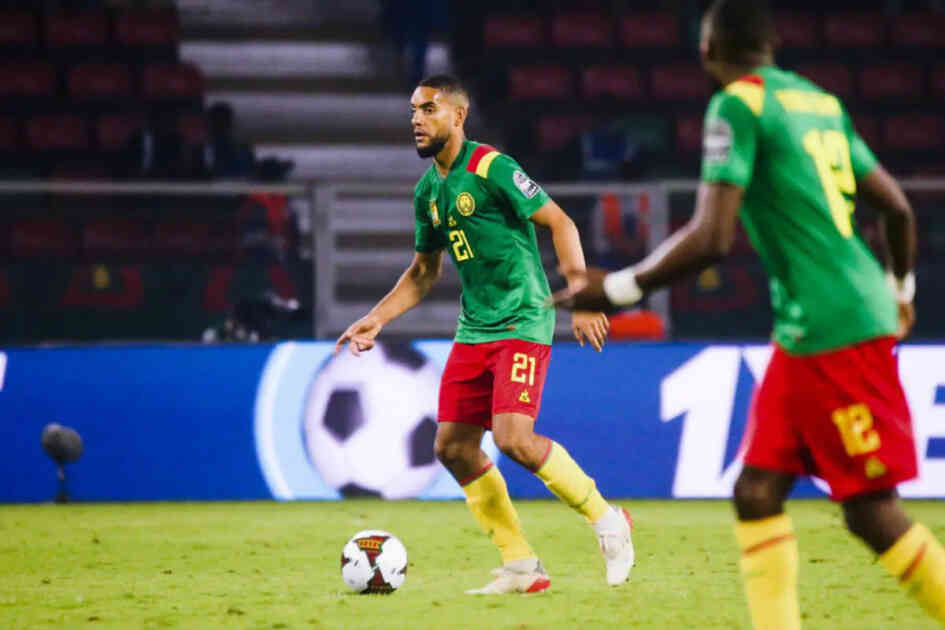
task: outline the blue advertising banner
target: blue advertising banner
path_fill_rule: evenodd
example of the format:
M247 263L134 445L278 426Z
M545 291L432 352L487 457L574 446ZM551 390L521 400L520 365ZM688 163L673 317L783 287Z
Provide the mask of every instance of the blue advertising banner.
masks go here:
M331 343L317 342L221 346L123 346L0 350L0 432L2 439L0 502L47 501L56 493L55 467L39 445L42 428L52 421L77 429L86 447L80 462L68 465L70 496L76 500L338 499L347 496L461 498L460 488L432 455L439 379L451 342L437 340L383 345L359 358L344 353L333 359ZM611 344L600 354L572 344L555 345L537 428L566 446L608 497L728 497L740 468L739 447L753 386L762 377L771 353L767 345ZM945 497L945 345L908 345L900 348L900 372L913 415L920 477L899 487L905 497ZM499 465L514 497L546 497L549 493L533 475L499 453L488 433L483 447ZM822 496L828 487L817 480L798 484L796 496Z

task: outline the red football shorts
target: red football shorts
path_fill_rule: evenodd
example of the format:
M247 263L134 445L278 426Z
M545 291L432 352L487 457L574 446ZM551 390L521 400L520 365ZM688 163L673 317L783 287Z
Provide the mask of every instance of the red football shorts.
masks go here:
M551 351L551 346L515 339L510 339L478 344L454 343L441 378L438 418L440 422L456 422L481 426L490 430L494 414L513 412L537 418Z
M917 465L910 413L899 379L893 338L885 337L864 342L847 348L806 356L791 356L776 346L764 377L754 396L743 442L746 465L801 475L816 475L830 484L832 500L842 501L859 494L888 489L917 475Z

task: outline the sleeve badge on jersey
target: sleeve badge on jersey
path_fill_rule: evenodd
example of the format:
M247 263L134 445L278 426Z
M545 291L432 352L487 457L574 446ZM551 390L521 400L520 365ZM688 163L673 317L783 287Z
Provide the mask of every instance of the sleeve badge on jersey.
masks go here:
M474 197L469 192L462 192L457 196L455 204L458 211L462 216L467 217L471 216L475 210L476 205Z
M716 118L707 123L704 135L704 161L712 163L723 163L727 161L733 144L733 133L731 125L725 120L720 118Z
M540 188L537 183L532 180L520 170L515 170L513 174L513 181L515 185L526 198L529 199L533 198L539 192Z
M434 228L438 228L440 225L440 219L437 206L435 198L429 201L430 211L430 217Z

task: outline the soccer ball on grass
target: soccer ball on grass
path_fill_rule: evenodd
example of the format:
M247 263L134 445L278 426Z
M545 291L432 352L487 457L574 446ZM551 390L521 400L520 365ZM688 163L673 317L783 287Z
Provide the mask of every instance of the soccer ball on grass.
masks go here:
M365 530L355 534L344 546L341 556L341 571L344 582L354 591L360 593L391 593L402 585L405 579L407 567L407 552L402 542L390 533L380 530Z

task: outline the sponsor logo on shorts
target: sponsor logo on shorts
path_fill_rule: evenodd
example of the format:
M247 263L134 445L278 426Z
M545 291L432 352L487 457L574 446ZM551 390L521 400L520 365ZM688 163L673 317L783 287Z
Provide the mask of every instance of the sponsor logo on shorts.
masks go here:
M733 132L730 124L725 120L720 118L716 118L707 123L704 136L704 161L711 163L723 163L727 161L733 144Z
M527 404L531 404L531 402L529 394L527 390L523 390L520 395L518 401L519 399L519 402Z
M461 215L465 217L471 216L474 212L476 207L475 200L471 194L467 192L461 192L456 199L456 208Z
M533 198L540 190L540 186L532 180L520 170L516 170L513 174L513 181L515 185L523 195L528 199Z

